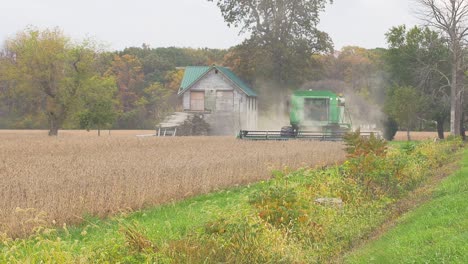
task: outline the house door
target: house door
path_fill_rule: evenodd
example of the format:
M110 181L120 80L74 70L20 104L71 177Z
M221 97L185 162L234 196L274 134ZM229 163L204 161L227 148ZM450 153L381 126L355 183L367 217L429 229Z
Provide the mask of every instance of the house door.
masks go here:
M234 96L233 91L217 91L216 94L216 111L233 111L234 101Z
M204 103L205 92L194 92L192 91L190 95L191 100L190 109L190 110L195 111L204 111L205 109L205 101Z

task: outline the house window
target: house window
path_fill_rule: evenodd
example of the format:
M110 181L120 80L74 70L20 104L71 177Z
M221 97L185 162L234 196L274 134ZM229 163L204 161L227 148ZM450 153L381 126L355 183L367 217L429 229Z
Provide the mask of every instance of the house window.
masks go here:
M194 92L192 91L190 95L191 100L190 101L190 110L195 111L204 111L205 109L205 99L204 101L205 93L203 92Z

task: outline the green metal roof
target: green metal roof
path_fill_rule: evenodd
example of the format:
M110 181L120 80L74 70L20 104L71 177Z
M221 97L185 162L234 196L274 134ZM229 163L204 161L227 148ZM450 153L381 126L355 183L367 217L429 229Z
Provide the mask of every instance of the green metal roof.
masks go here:
M256 97L257 95L251 88L229 69L225 67L213 66L190 66L185 68L184 76L180 86L178 94L180 95L186 91L197 82L204 76L213 69L216 69L225 75L229 79L245 93L249 96Z
M205 66L190 66L185 68L185 71L184 76L179 89L179 94L180 94L186 90L191 86L203 76L211 69L211 67Z

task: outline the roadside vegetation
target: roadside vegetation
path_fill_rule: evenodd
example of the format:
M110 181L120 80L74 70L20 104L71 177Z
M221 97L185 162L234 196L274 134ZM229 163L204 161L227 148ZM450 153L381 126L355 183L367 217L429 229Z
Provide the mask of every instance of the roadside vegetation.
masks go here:
M347 139L348 161L338 166L294 170L286 169L273 171L274 179L252 185L194 198L178 203L118 217L105 221L90 218L80 227L66 227L56 230L40 228L28 239L14 240L4 236L2 240L0 262L116 262L139 263L143 262L176 263L304 263L325 262L338 257L354 246L356 242L365 239L383 223L396 214L398 201L435 174L437 169L452 161L453 155L462 145L460 140L452 139L440 142L423 142L416 144L409 143L400 147L388 147L385 142L374 138L364 140L354 135Z
M468 191L468 183L466 175L468 175L468 151L465 150L462 163L462 168L440 184L432 194L432 200L413 211L409 212L398 219L396 228L392 229L377 240L361 248L346 258L346 262L355 263L468 263L468 204L466 198Z

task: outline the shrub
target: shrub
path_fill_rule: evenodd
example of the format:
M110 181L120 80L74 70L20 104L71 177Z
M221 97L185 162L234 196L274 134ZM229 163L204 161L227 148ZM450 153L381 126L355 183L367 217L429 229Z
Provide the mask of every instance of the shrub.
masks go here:
M350 158L359 156L363 156L367 155L371 153L378 156L384 156L387 149L387 144L385 140L376 137L373 133L368 137L364 137L360 135L360 131L358 130L354 132L347 133L344 137L346 148L345 150Z
M306 258L297 247L290 243L284 233L268 224L258 217L251 215L247 215L240 218L226 219L221 219L210 223L205 226L205 232L201 234L189 236L185 238L171 243L166 253L174 263L296 263Z
M357 137L357 133L349 135L346 140L348 153L350 157L343 167L343 171L344 175L357 180L360 185L364 186L367 194L374 198L384 195L392 197L396 197L413 188L431 174L432 170L443 165L449 159L449 154L458 148L459 141L454 141L432 142L428 141L416 144L412 143L407 144L398 149L387 150L386 143L376 139L364 139Z
M276 185L268 188L267 189L252 195L249 202L259 211L258 216L263 220L276 227L282 228L293 229L300 223L304 223L308 221L307 209L308 208L305 203L301 202L294 188L280 185Z

